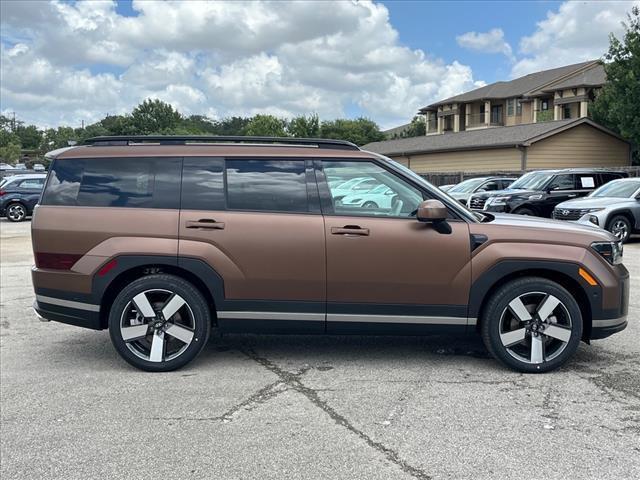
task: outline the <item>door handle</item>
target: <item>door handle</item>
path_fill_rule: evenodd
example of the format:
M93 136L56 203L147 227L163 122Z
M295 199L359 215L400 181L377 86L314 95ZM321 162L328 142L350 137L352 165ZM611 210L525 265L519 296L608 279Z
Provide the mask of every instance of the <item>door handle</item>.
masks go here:
M335 235L358 236L369 236L370 232L368 228L363 228L357 225L347 225L343 227L331 227L331 234Z
M185 226L190 229L216 229L221 230L225 228L225 222L217 222L213 219L201 219L196 221L186 221Z

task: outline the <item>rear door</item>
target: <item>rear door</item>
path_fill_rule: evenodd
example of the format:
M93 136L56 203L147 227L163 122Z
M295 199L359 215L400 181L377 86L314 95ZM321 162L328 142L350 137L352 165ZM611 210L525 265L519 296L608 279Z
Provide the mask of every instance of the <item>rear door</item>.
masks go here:
M409 181L373 160L324 160L318 162L317 173L324 217L327 257L327 331L337 333L373 332L388 333L418 333L439 330L463 330L467 323L467 308L470 278L470 240L467 222L453 218L448 220L452 230L450 234L438 233L432 225L420 223L414 217L419 203L429 195ZM356 175L369 176L395 192L389 206L374 208L347 205L335 199L333 190L324 180L327 176L348 178Z
M216 306L219 327L224 331L311 332L324 332L326 294L324 222L320 210L312 163L303 159L224 158L184 158L180 224L179 261L185 265L194 260L203 262L214 270L220 278L219 288L223 290L222 300Z

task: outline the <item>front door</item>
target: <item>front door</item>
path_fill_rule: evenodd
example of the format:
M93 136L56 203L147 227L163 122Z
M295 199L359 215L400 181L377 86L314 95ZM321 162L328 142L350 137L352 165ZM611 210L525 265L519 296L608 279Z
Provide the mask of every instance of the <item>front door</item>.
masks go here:
M320 212L311 161L300 160L256 159L184 158L179 248L180 262L203 261L221 278L217 288L224 290L223 299L216 305L218 325L222 331L325 332L325 257L324 222Z
M422 200L429 196L415 185L373 160L352 161L322 161L317 173L324 217L327 255L327 331L335 333L369 332L374 333L424 333L435 330L459 330L465 328L470 280L470 242L468 224L452 217L449 221L452 232L448 234L439 233L432 225L418 222L415 218L415 211ZM374 177L378 183L370 191L336 200L324 178L351 178L355 176Z

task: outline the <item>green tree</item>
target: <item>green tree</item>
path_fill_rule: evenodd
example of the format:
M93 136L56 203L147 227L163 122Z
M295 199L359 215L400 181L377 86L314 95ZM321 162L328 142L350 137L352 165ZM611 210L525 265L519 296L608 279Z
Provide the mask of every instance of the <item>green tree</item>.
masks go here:
M39 148L41 144L42 138L42 132L34 125L29 125L27 126L21 125L16 128L15 133L20 140L20 143L23 149L34 150Z
M136 133L144 135L153 134L171 134L180 125L182 118L181 114L177 111L169 104L157 99L147 99L133 109L131 116L131 120Z
M323 121L321 125L321 136L327 138L347 140L360 146L371 142L384 140L385 136L380 130L377 124L371 120L362 117L354 120L346 119L339 119L332 121Z
M401 136L403 138L422 136L426 135L426 124L423 118L418 116L414 116L407 130L404 131Z
M272 115L257 114L251 119L243 130L243 134L249 136L265 136L282 137L287 136L286 129L287 124L285 120L276 117Z
M609 50L605 57L604 67L607 77L607 82L597 96L592 108L592 115L593 119L633 142L636 146L640 145L640 89L640 8L635 5L627 17L628 21L623 24L625 32L621 41L611 33ZM640 156L636 150L635 155L635 163L640 163Z
M320 136L320 123L317 113L309 116L301 116L295 117L288 123L287 130L291 136L301 138L315 138Z
M108 115L97 123L108 132L107 135L129 135L142 134L136 128L133 123L132 117L128 115Z
M0 148L0 159L4 162L13 164L17 162L20 158L21 154L21 147L19 143L10 143L6 145L1 147Z
M215 122L215 128L214 133L217 135L231 136L238 135L243 135L245 130L250 122L252 118L238 117L229 117Z

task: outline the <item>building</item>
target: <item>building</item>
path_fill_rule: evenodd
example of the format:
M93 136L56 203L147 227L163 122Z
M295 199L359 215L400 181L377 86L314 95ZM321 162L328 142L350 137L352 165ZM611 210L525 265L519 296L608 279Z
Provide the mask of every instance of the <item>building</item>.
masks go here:
M420 173L447 172L522 171L541 168L627 166L631 164L631 146L627 141L588 118L590 103L606 80L603 65L596 60L534 73L506 82L498 82L429 105L419 110L426 120L426 136L370 143L362 148L389 156Z

